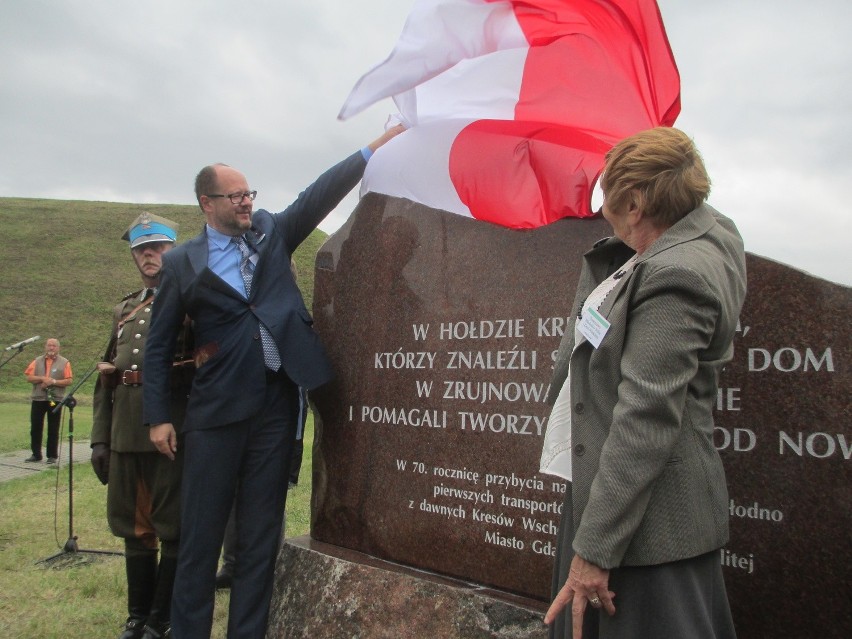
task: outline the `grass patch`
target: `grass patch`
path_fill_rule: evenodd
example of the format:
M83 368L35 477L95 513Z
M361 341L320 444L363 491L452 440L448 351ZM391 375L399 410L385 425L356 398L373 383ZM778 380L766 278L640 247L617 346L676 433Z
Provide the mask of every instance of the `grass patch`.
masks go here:
M180 224L178 244L196 235L203 228L204 216L196 205L136 204L16 198L0 198L0 219L5 238L0 243L0 261L4 266L3 285L0 289L0 348L36 335L42 338L19 353L2 351L4 361L15 355L0 371L0 402L27 401L31 388L22 373L32 359L43 353L44 341L49 337L57 337L62 344L61 354L70 360L76 380L80 380L102 356L106 348L112 321L112 308L127 294L142 288L140 276L132 261L128 243L120 239L127 227L143 211L166 217ZM316 229L300 246L294 255L301 289L308 309L312 308L315 256L328 235ZM77 399L82 404L89 403L95 382L93 376L78 390Z
M5 452L30 449L30 402L13 402L8 403L0 403L0 452ZM92 408L90 402L86 404L78 404L73 413L74 440L84 440L90 437L92 426ZM67 442L71 416L68 409L63 409L60 425L60 436L63 443ZM46 443L47 431L47 420L45 420L42 442L42 446Z
M142 210L174 220L180 225L178 244L200 232L205 221L197 206L116 203L15 198L0 198L0 222L5 234L0 246L0 261L5 265L3 285L0 289L0 348L38 334L42 339L18 353L2 351L0 374L0 452L29 450L30 387L22 373L31 360L43 353L44 339L57 336L62 345L61 353L71 361L76 382L82 379L103 355L111 328L112 308L128 293L141 288L140 277L132 261L127 242L119 238ZM68 470L64 463L60 470L45 470L29 477L0 483L0 635L14 639L103 638L116 637L127 614L123 558L79 553L69 562L49 569L37 562L58 552L68 539ZM74 529L80 548L122 551L124 543L110 535L105 516L106 487L100 485L88 464L74 464ZM311 449L313 438L313 419L308 420L300 485L288 496L287 537L307 534L310 520ZM328 235L316 229L294 254L305 303L312 309L315 254ZM95 379L94 375L75 393L74 438L78 441L89 439L92 422L91 397ZM213 637L225 637L228 593L218 595ZM65 410L61 434L63 455L67 455L69 415Z
M117 637L126 615L126 588L123 556L80 553L65 554L50 562L42 561L60 552L69 536L69 508L68 467L63 463L59 470L48 469L28 477L0 483L0 627L3 636L13 639L83 639ZM74 465L73 481L73 527L80 549L122 552L124 543L109 532L105 516L106 488L100 484L87 462ZM313 433L313 418L310 414L305 431L305 453L298 486L288 493L286 537L306 535L309 531ZM28 431L29 403L2 403L0 407L0 452L29 449ZM228 592L221 592L217 594L213 638L224 638L227 625ZM78 408L75 412L75 439L86 439L91 428L91 411ZM67 450L67 423L63 441L63 456Z

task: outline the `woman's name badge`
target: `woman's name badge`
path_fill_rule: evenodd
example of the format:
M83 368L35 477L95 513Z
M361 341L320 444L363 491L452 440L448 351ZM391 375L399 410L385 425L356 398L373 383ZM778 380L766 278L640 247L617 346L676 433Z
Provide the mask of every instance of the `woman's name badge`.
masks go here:
M578 326L580 332L595 348L599 347L610 326L610 322L594 309L590 307L584 310Z

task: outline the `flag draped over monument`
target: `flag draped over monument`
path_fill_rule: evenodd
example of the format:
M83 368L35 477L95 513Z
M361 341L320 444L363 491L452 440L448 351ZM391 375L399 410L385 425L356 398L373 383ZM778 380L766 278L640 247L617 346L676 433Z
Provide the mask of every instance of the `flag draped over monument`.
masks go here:
M657 125L672 126L680 110L680 80L655 0L417 0L392 54L358 81L338 117L349 118L381 99L392 97L410 130L383 147L370 162L362 184L362 192L373 191L404 197L434 207L513 228L535 228L567 216L591 216L590 193L604 162L605 153L619 139Z

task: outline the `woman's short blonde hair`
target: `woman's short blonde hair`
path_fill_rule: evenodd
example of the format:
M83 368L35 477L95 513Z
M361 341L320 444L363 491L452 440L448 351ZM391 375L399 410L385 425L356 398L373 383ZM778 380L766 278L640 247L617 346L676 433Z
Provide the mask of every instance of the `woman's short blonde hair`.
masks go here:
M638 133L621 141L607 153L605 170L602 177L601 186L609 209L617 213L633 202L656 227L666 228L674 224L707 199L710 191L710 180L701 156L691 139L680 130L668 127L659 127Z

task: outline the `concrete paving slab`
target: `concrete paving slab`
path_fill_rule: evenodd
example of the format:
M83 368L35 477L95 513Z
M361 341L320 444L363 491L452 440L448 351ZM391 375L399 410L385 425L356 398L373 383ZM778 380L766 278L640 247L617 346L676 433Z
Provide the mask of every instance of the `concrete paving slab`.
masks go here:
M41 472L66 467L70 456L68 441L63 441L60 446L58 464L47 464L45 459L39 462L24 462L33 453L29 450L14 451L0 454L0 482L32 475ZM91 453L89 440L75 440L73 447L73 463L89 463Z

